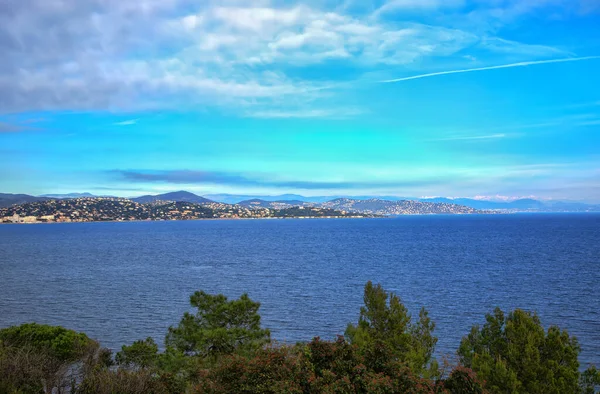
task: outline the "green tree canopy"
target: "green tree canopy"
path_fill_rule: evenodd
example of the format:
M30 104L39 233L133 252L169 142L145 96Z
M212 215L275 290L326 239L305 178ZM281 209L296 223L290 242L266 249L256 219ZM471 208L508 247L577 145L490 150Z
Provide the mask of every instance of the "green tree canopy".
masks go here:
M29 323L0 330L0 392L52 392L56 387L59 392L69 386L70 382L92 365L106 362L110 355L108 349L101 349L97 342L89 338L84 334L58 326L53 326Z
M129 368L150 368L156 366L159 356L158 351L158 347L154 340L150 337L149 337L144 340L135 341L131 346L123 345L121 351L116 354L115 360L117 364Z
M261 328L259 311L260 303L252 301L247 294L243 294L239 299L229 301L225 295L211 295L199 290L190 297L190 304L198 310L193 314L186 312L177 327L170 327L166 339L167 346L174 348L187 355L213 359L220 355L253 350L270 341L270 334L269 330Z
M76 361L83 355L90 346L98 345L97 343L89 338L84 334L58 326L43 325L35 323L22 324L24 325L10 327L0 330L0 340L5 346L12 347L29 347L45 353L63 362Z
M580 349L576 338L569 336L567 332L552 325L546 332L536 314L517 309L506 316L498 307L493 314L488 314L483 327L474 326L471 331L461 342L458 353L462 364L474 370L486 383L486 387L493 393L527 393L564 394L580 392L579 381L579 363L577 358Z
M433 334L435 325L428 316L427 312L423 307L419 314L419 320L413 324L410 314L397 295L385 291L380 284L374 285L369 280L364 289L364 305L360 310L359 322L356 326L349 324L345 333L350 342L367 354L367 359L386 357L377 349L385 349L393 359L406 363L414 373L419 375L433 373L437 370L437 363L431 358L438 339Z

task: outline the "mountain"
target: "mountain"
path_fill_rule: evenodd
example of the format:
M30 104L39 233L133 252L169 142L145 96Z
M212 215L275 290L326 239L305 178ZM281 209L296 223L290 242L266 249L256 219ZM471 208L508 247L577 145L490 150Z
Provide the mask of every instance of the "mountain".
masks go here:
M325 196L309 197L293 194L271 195L244 195L222 194L210 194L205 196L214 201L231 204L238 204L241 202L251 200L259 200L272 202L283 201L317 202L324 202L337 197L333 196Z
M322 203L339 198L348 198L358 200L364 200L376 198L384 200L396 201L400 200L415 199L415 198L400 197L394 196L350 196L344 195L322 196L305 196L294 194L268 195L245 195L223 194L209 194L204 196L214 201L231 204L238 204L245 201L252 200L259 200L271 202L281 202L288 201L294 204L298 202L313 203Z
M58 194L46 194L39 196L42 197L53 198L60 199L79 198L90 197L88 198L99 197L90 193L85 192L83 193L78 193Z
M478 200L466 198L460 198L452 199L441 197L436 198L420 199L418 201L427 202L457 204L481 210L497 210L517 212L600 212L600 204L589 204L580 202L564 201L541 201L533 199L521 199L505 202Z
M600 212L600 204L588 204L579 202L565 201L551 201L544 204L550 209L554 212Z
M18 194L0 193L0 208L9 207L16 204L22 204L30 202L44 201L49 199L44 197L39 197L23 194Z
M490 210L542 210L545 204L540 201L531 199L521 199L509 202L501 202L471 199L467 198L460 198L452 199L441 197L436 198L424 199L418 199L422 202L445 203L450 204L457 204L466 206L477 209Z
M217 202L228 204L237 204L247 207L278 209L283 209L296 206L320 206L325 207L337 205L332 201L341 200L355 201L350 206L366 211L378 212L383 211L392 211L405 212L404 206L409 211L414 210L428 212L427 206L408 206L406 201L463 206L476 210L493 210L507 212L600 212L600 204L590 204L577 201L541 201L533 199L519 199L512 201L496 201L480 200L469 198L448 198L444 197L424 198L385 196L306 196L295 194L287 194L263 196L249 195L219 194L209 194L204 197L185 191L178 191L156 195L147 195L130 199L136 202L141 203L160 201L176 201L203 204ZM37 196L22 194L0 194L0 207L6 207L16 204L53 199L86 198L98 197L88 193L48 194Z
M315 205L312 203L307 203L303 201L297 200L290 200L268 201L260 199L249 199L236 204L248 208L259 208L280 209L284 209L294 207L309 205Z
M320 207L333 209L341 211L347 211L370 214L383 215L425 214L468 214L483 213L480 211L466 206L454 204L444 203L423 202L411 200L391 201L387 200L375 199L361 200L344 198L340 198L319 205Z
M130 199L133 201L139 203L148 203L158 201L167 201L186 202L200 204L207 203L211 203L215 201L213 201L186 191L178 191L174 192L156 195L147 195Z

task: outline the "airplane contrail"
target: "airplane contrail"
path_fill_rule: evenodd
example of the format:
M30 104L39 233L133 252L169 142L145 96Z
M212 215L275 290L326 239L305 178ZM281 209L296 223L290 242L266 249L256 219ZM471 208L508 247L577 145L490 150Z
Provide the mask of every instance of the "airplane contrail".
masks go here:
M400 78L388 80L380 81L382 83L392 83L437 76L452 74L473 72L491 70L508 68L519 67L524 67L534 65L555 63L570 62L600 59L600 56L588 56L586 57L580 57L546 60L522 62L501 65L484 67L467 69L453 70L438 72L424 74Z

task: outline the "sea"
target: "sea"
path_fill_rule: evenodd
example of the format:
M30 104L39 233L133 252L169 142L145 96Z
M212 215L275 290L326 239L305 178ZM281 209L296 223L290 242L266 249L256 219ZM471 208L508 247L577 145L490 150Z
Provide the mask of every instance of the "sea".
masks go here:
M415 318L424 306L436 324L435 333L439 339L436 349L438 359L446 357L452 360L463 336L497 306L507 311L519 308L537 312L544 326L557 325L577 337L582 348L580 359L583 368L592 363L600 366L600 214L514 214L510 215L436 215L370 219L205 220L193 221L0 225L0 328L30 322L60 325L83 332L115 351L137 339L152 337L162 346L168 327L177 324L183 313L190 310L189 295L198 290L236 298L245 293L261 304L262 325L271 330L272 339L280 343L293 343L314 338L333 339L358 320L365 282L372 281L397 294Z

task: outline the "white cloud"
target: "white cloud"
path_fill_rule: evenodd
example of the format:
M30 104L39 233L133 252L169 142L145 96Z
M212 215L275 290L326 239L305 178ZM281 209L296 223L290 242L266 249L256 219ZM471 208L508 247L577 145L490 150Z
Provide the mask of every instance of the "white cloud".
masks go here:
M560 55L554 48L541 45L526 45L480 34L466 25L456 29L450 25L384 21L373 18L373 14L348 14L341 7L325 9L307 5L275 6L267 1L207 1L201 5L191 0L101 0L73 1L21 0L8 8L0 6L0 53L4 54L0 67L0 108L6 111L69 109L135 109L191 106L219 106L236 107L246 114L249 101L262 111L273 100L293 99L295 105L314 103L329 89L341 87L337 70L344 67L353 69L357 75L392 66L416 68L429 58L439 61L454 57L470 63L468 49L477 47L502 57L508 55L524 58ZM463 0L394 0L383 6L390 8L418 8L461 7ZM336 72L327 71L315 78L301 72L305 66L317 67L332 61L336 62ZM457 71L418 75L407 79L466 71ZM279 109L282 113L295 112L291 107ZM478 62L485 64L486 59L477 55Z
M426 10L428 11L445 8L456 8L463 7L467 1L464 0L390 0L375 11L374 16L380 16L387 13L394 12L412 10Z

